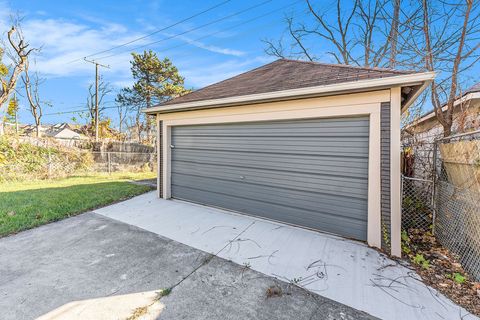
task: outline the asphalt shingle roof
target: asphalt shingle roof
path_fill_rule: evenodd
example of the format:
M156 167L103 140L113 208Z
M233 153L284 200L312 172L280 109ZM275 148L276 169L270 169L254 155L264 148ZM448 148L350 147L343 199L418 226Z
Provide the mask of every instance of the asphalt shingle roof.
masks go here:
M340 65L284 59L280 59L271 63L208 86L185 95L166 102L160 105L168 105L205 100L264 93L317 86L337 84L347 82L382 78L414 73L413 71L401 71L390 69L357 67L344 65Z

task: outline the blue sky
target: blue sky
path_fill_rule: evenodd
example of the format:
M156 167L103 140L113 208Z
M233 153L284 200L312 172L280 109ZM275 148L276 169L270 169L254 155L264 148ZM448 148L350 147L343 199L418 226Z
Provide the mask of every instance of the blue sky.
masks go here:
M22 25L25 36L33 46L42 46L42 52L36 59L36 68L46 80L40 89L44 99L50 101L53 106L45 109L45 114L75 110L84 108L88 86L94 79L94 66L81 60L70 63L76 59L118 45L169 25L222 2L222 0L206 1L172 1L168 0L148 1L133 0L127 1L46 1L24 0L6 2L0 7L9 9L0 14L0 27L6 31L9 25L8 12L19 12L24 19ZM157 51L160 57L170 57L186 80L187 87L199 88L274 60L265 54L262 38L278 38L284 29L284 12L295 14L305 9L303 2L284 0L275 0L244 13L185 34L179 37L145 47ZM110 65L110 69L101 69L105 80L109 82L115 91L131 83L129 63L130 57L129 49L181 33L263 2L263 0L247 1L234 0L193 19L126 47L93 57L100 58L115 53L120 54L98 61ZM45 115L43 121L49 123L69 120L74 114ZM27 106L21 99L21 109L19 116L21 122L32 122ZM269 14L263 18L226 31L230 27L265 14ZM107 105L112 106L115 95L111 94L107 99ZM115 110L111 109L108 114L115 120ZM287 8L274 12L270 12L283 7ZM192 41L206 36L203 40ZM165 50L180 45L175 49Z
M0 38L5 38L5 32L10 28L9 15L16 12L23 17L22 27L26 38L33 47L43 47L36 59L35 69L46 79L40 89L42 98L52 103L51 107L45 108L43 123L69 122L75 113L54 114L85 108L88 85L94 81L94 66L81 60L85 56L111 48L172 24L225 1L226 3L204 14L125 47L90 57L111 66L111 69L100 69L104 79L111 84L113 91L105 100L107 106L112 107L116 92L132 83L130 72L130 53L136 46L146 46L137 50L152 49L162 58L169 57L179 69L189 88L199 88L275 60L264 53L265 45L261 39L279 40L285 31L285 14L302 19L306 11L305 0L272 0L251 10L218 22L212 22L266 1L262 0L243 1L239 0L206 0L202 1L162 0L144 1L138 0L98 1L88 0L78 1L0 0ZM317 57L324 62L335 62L324 52L328 51L328 46L321 42L315 43ZM30 124L33 120L24 101L20 98L20 122ZM478 66L472 69L470 84L478 80ZM117 124L115 109L109 109L107 115ZM325 9L335 2L322 0L318 2ZM180 33L185 33L173 39L161 40ZM190 32L191 28L199 28Z

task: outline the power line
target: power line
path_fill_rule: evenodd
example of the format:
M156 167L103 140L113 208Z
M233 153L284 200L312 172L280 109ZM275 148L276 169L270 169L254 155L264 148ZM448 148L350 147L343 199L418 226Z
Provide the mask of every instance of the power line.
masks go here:
M296 5L304 0L298 0L293 3L281 7L265 14L260 15L227 28L209 34L198 38L193 39L192 41L197 41L214 36L214 35L230 30L249 23L260 19L278 12L287 8ZM76 110L56 112L44 114L44 116L58 115L75 113L88 112L90 109L80 109ZM159 52L163 52L190 44L188 42L161 50ZM113 109L118 107L112 106L110 107L105 107L101 110L109 109ZM103 103L106 104L114 103L114 101L107 101Z
M231 1L232 0L226 0L193 15L176 22L172 24L162 28L140 37L110 48L100 51L91 54L84 57L83 58L88 58L117 49L139 41L166 30L199 16L215 9ZM82 58L80 58L67 62L70 63L76 62L82 60Z
M82 109L67 111L63 111L50 113L44 114L42 115L45 116L58 115L65 114L76 113L87 112L91 110L87 108L84 109ZM108 107L103 107L102 110L109 109L117 108L117 106L112 106ZM114 102L108 101L104 103L106 104L107 103L112 103Z
M265 14L257 16L253 18L234 25L230 27L222 29L222 30L214 32L198 38L180 44L157 51L159 52L163 52L174 49L191 44L193 42L205 39L224 32L241 26L246 24L260 19L273 14L277 12L285 9L303 1L304 0L298 0L291 4L284 6Z
M97 60L100 60L112 57L121 54L135 50L143 48L165 41L172 39L177 37L205 27L225 20L241 14L259 7L273 1L274 0L266 0L256 5L249 7L245 9L223 17L209 22L205 24L196 27L174 35L143 45L132 48L128 50L97 58Z
M255 17L229 27L192 40L190 41L197 41L205 39L221 33L238 27L252 22L273 14L285 9L293 6L303 1L304 0L297 0L297 1L274 10L267 13ZM67 111L63 111L44 114L44 116L60 115L65 114L86 112L90 110L86 108L82 109ZM187 42L179 45L173 46L159 51L161 52L173 49L187 45L192 43ZM266 3L273 1L269 0L259 4L253 7L248 8L240 12L242 13L246 11L262 5ZM109 109L113 109L118 107L116 106L112 106L110 107L105 107L101 110ZM103 103L106 104L114 103L114 101L108 101ZM105 57L98 59L103 59L107 57ZM182 34L178 34L177 37ZM234 14L238 15L239 13ZM199 28L203 26L197 27Z

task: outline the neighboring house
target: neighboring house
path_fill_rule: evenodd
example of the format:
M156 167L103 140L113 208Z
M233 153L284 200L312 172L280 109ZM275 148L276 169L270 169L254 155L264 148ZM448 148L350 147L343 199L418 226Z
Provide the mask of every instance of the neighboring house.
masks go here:
M443 127L438 120L434 110L431 110L409 124L403 129L402 136L402 144L404 148L403 170L405 175L425 179L432 179L433 169L434 141L439 138L443 137ZM480 82L465 91L455 102L453 112L452 135L480 129ZM446 106L442 106L442 110L446 111Z
M401 256L400 241L401 215L400 209L400 120L402 111L406 110L434 77L434 73L417 73L384 69L355 67L281 59L271 63L172 100L146 110L147 114L156 115L159 129L158 146L158 193L164 199L175 198L221 208L364 241L373 247L384 248L396 256Z
M74 132L74 127L66 123L59 123L61 124L56 124L51 126L45 131L44 135L48 137L51 137L56 139L75 140L82 140L87 139L87 137L75 131Z
M25 125L23 124L21 125L20 126L20 134L26 136L32 136L32 137L36 136L36 126L34 125L29 124ZM40 134L43 135L45 131L47 126L41 125L39 129Z
M452 130L452 134L461 133L480 129L480 83L477 83L464 92L455 102L454 106ZM436 116L434 110L431 110L412 122L412 123L405 127L403 139L405 144L418 143L433 143L436 138L443 137L443 128ZM446 111L446 105L441 110Z
M40 132L42 137L48 137L61 140L84 140L88 138L75 130L78 130L78 126L65 123L57 123L59 124L49 125L45 124L40 126ZM23 134L29 136L36 136L36 126L32 125L27 125L21 127Z

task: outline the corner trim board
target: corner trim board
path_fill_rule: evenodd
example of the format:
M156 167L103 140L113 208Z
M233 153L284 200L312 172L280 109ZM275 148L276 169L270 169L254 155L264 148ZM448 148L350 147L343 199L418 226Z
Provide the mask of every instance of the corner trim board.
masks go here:
M391 204L390 208L391 212L391 254L394 256L401 257L401 176L401 166L400 162L401 152L401 87L391 88L390 131L390 194Z

